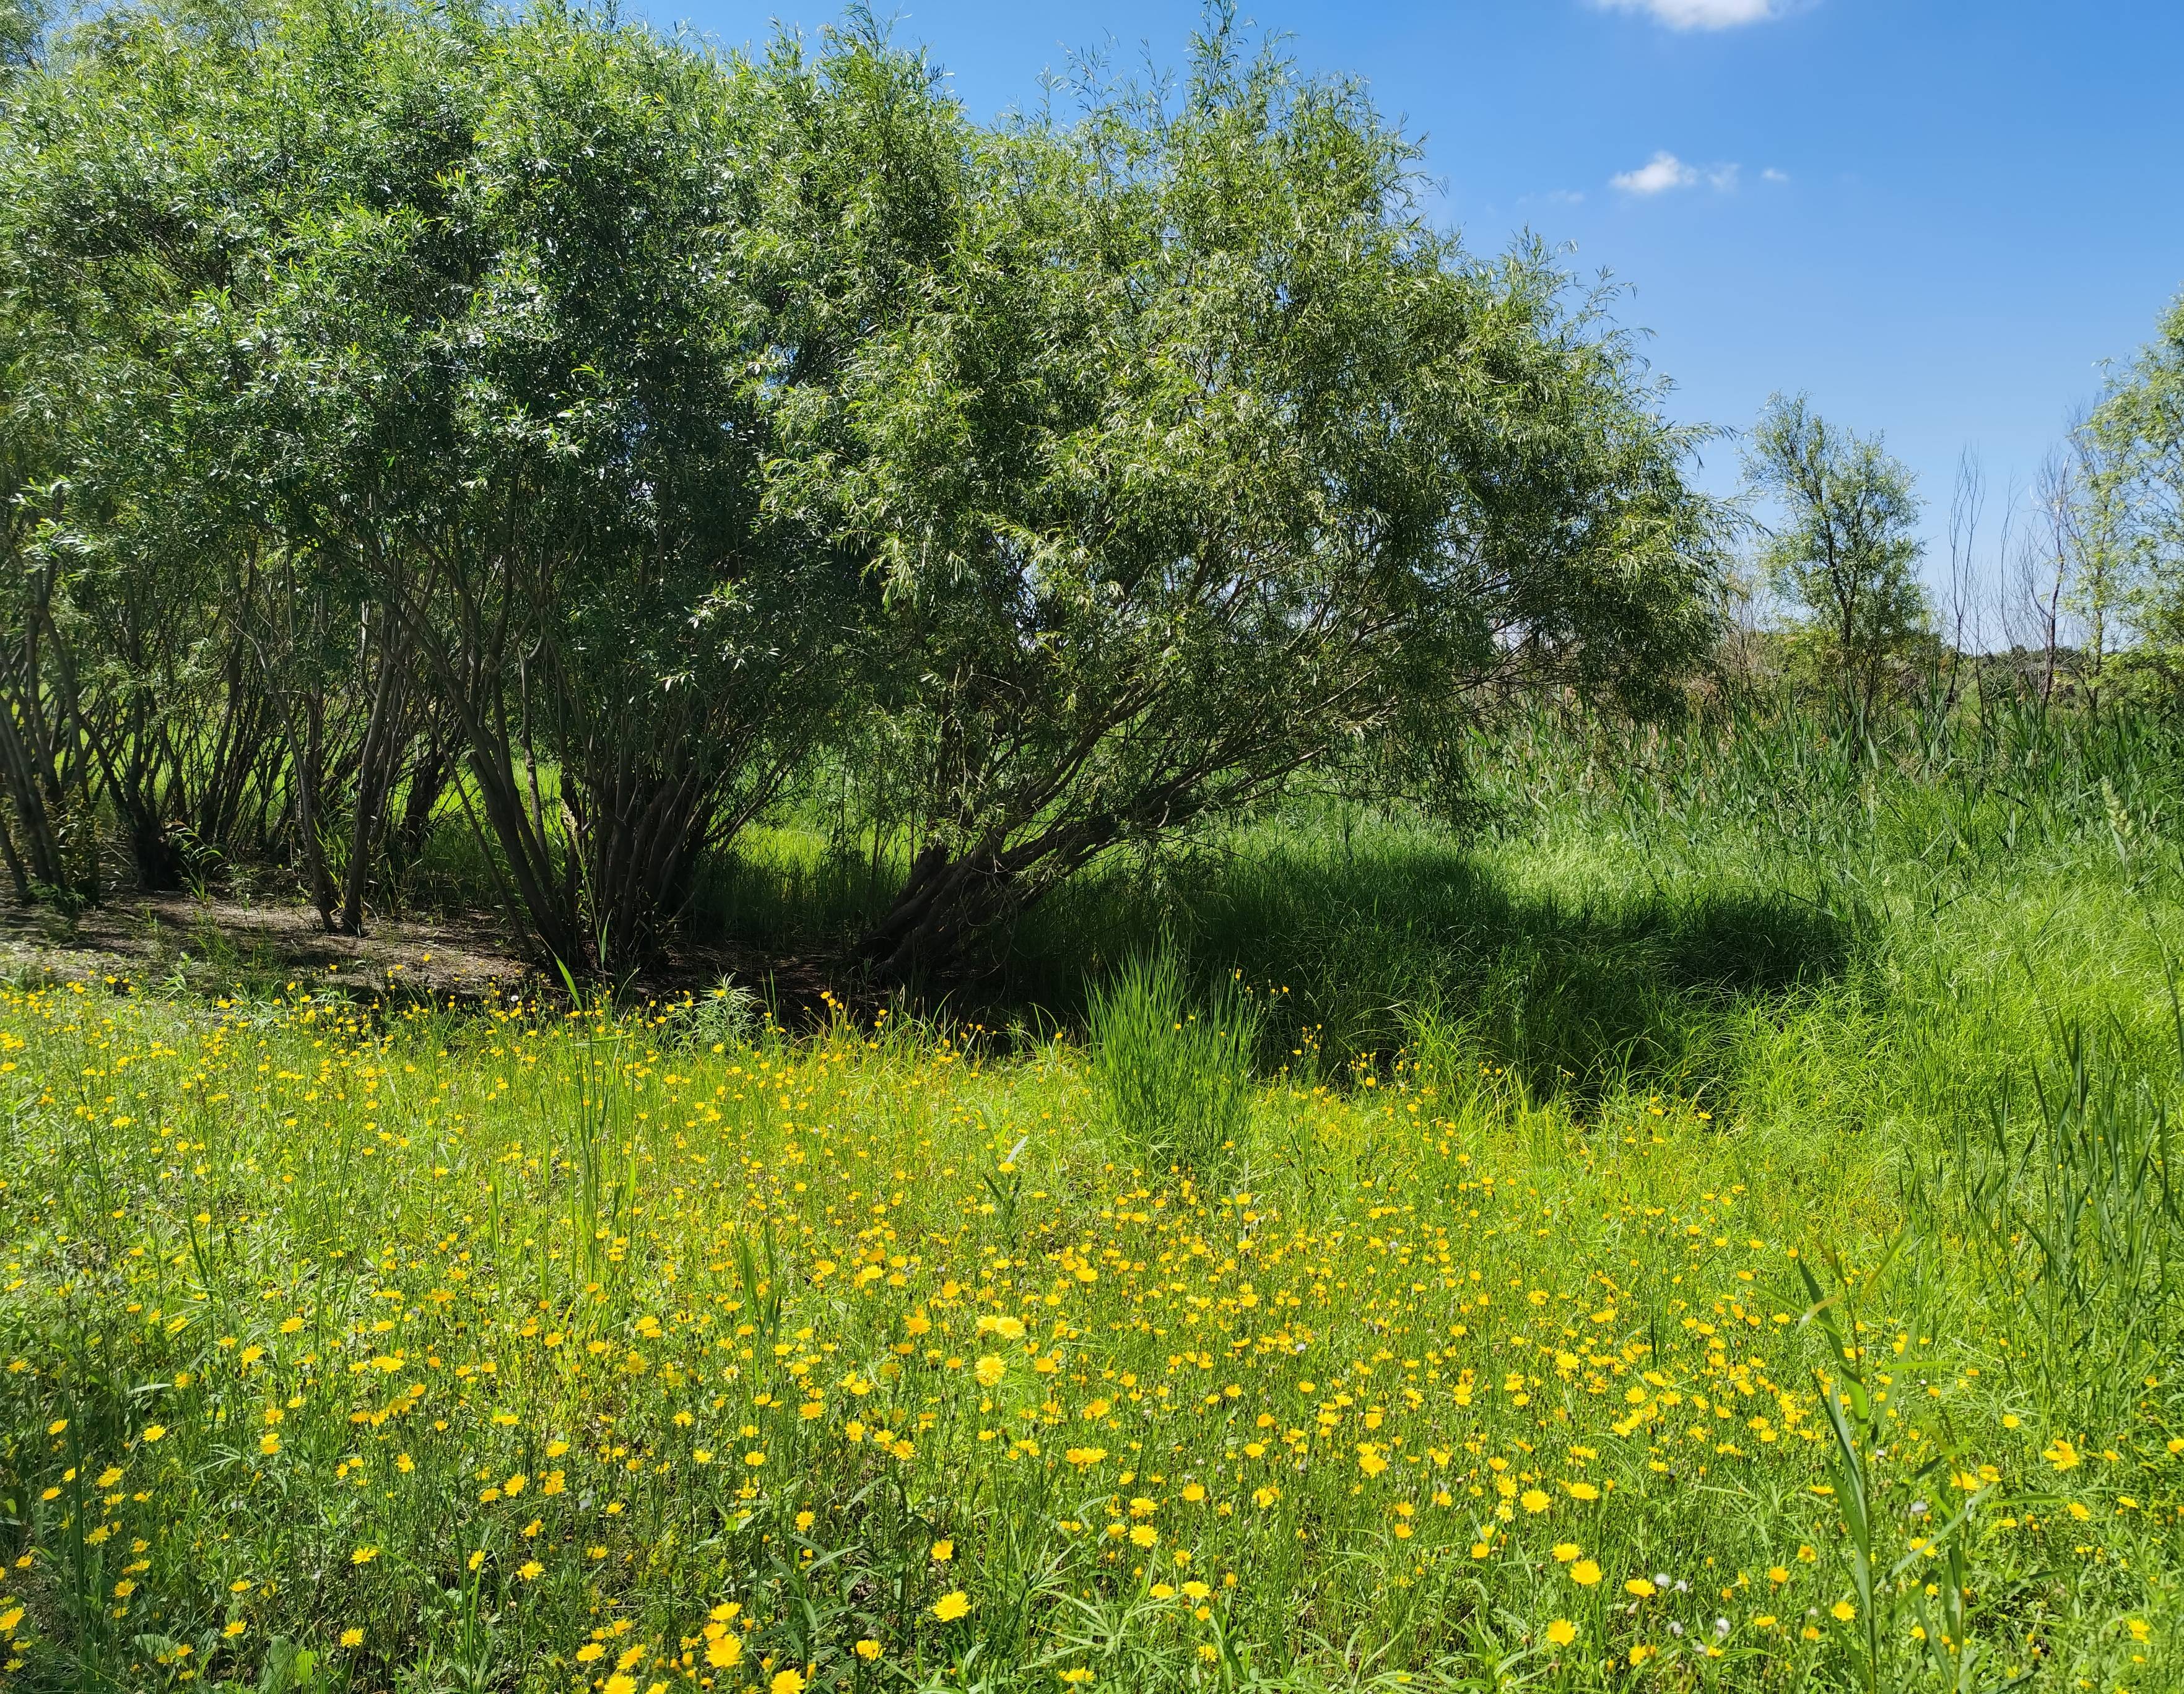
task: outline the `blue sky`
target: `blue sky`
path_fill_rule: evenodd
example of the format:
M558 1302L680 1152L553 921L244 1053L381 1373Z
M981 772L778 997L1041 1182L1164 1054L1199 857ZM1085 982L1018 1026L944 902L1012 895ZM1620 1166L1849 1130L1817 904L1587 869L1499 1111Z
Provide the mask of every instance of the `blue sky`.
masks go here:
M2126 359L2184 282L2184 0L1257 0L1245 14L1285 33L1306 64L1363 76L1383 109L1424 137L1443 219L1484 251L1525 228L1575 248L1573 266L1608 270L1633 289L1619 315L1652 332L1648 355L1677 385L1671 408L1685 419L1747 424L1772 390L1808 389L1824 415L1864 432L1880 431L1919 475L1936 558L1958 452L1981 455L1998 507L2012 479L2028 482L2074 408L2098 394L2103 359ZM1197 6L1145 0L907 0L896 12L899 38L927 45L976 117L1034 101L1040 73L1081 47L1108 45L1119 59L1179 63ZM639 0L656 24L685 21L731 46L763 39L772 19L816 30L838 8L803 0ZM1707 483L1733 487L1736 450L1724 443L1708 454Z

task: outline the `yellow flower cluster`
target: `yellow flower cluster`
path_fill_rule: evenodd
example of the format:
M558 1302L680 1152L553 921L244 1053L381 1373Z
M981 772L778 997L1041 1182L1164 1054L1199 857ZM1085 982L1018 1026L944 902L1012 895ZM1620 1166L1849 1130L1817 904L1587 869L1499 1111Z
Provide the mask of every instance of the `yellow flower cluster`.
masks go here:
M1177 1667L1305 1659L1362 1628L1384 1630L1390 1663L1425 1668L1476 1650L1466 1624L1487 1603L1527 1653L1717 1677L1832 1662L1855 1645L1830 1422L1795 1273L1800 1239L1818 1218L1758 1156L1672 1105L1630 1123L1509 1122L1399 1066L1347 1092L1276 1082L1256 1105L1265 1156L1216 1179L1143 1167L1099 1128L1079 1062L1060 1045L989 1063L975 1037L911 1028L718 1044L686 1039L674 1006L620 1018L522 1002L486 1014L365 1007L305 992L211 1017L76 989L8 994L0 1008L13 1113L0 1204L16 1345L4 1374L42 1489L25 1553L0 1608L12 1674L53 1662L96 1629L168 1676L246 1664L277 1637L348 1657L365 1686L390 1683L432 1643L439 1606L530 1686L800 1690L885 1663L921 1677L968 1658L1070 1686L1102 1677L1090 1641ZM2137 1428L2096 1437L2009 1421L1977 1367L1904 1379L1899 1438L1874 1472L1943 1552L1939 1521L2046 1456L2046 1478L2099 1476L2075 1503L2124 1536L2174 1533L2176 1457ZM1980 1531L2108 1557L2084 1517L2028 1505ZM1883 1363L1915 1343L1873 1318L1864 1331Z

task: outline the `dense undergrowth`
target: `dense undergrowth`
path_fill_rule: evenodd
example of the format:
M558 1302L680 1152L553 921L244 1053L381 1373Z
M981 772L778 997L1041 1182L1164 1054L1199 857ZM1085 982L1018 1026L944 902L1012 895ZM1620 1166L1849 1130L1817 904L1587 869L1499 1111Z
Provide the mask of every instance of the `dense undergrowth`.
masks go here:
M2184 1399L2177 1390L2183 1236L2169 1144L2180 1039L2164 945L2178 930L2176 761L2157 727L2001 713L1857 746L1799 717L1607 744L1540 725L1503 748L1490 830L1459 843L1414 822L1301 806L1198 854L1100 872L1034 912L975 1007L851 1017L792 1037L737 994L655 1006L358 1005L309 981L208 1003L103 984L23 984L0 1000L1 1474L8 1686L571 1689L1217 1687L2164 1688L2184 1685ZM728 890L749 922L853 905L847 868L784 836Z

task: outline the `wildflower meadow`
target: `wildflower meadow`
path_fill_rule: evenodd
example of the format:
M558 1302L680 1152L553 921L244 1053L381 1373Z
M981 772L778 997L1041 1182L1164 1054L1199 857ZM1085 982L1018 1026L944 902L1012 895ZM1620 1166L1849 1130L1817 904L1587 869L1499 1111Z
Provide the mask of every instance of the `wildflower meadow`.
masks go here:
M1297 986L1233 971L1204 987L1167 961L1122 973L1076 1035L844 1006L793 1032L738 989L637 1003L535 991L481 1006L360 992L326 972L203 999L118 979L25 983L0 999L4 1098L5 1668L9 1686L593 1690L1342 1686L2151 1688L2175 1686L2184 1506L2164 1120L2153 1097L2106 1074L2099 1041L2034 1061L2040 1093L1942 1112L1940 1050L1992 1051L1999 1000L1891 1029L1838 987L1716 1005L1735 1085L1540 1090L1479 1025L1413 1017L1398 1047L1339 1053ZM1511 875L1614 880L1592 800L1585 836L1556 825L1489 857ZM2102 943L2114 882L2085 849L2046 888L2058 942ZM1988 924L1929 919L1922 968L1965 980ZM1384 874L1402 843L1384 835L1351 875Z
M1145 55L1100 50L1102 16L1019 5L929 47L891 15L449 0L0 0L0 1694L2184 1694L2184 327L2154 187L2176 5L2078 7L2069 31L1953 8L1709 0L1318 9L1257 22L1229 0L1148 8ZM1445 144L1378 103L1407 88L1457 105Z

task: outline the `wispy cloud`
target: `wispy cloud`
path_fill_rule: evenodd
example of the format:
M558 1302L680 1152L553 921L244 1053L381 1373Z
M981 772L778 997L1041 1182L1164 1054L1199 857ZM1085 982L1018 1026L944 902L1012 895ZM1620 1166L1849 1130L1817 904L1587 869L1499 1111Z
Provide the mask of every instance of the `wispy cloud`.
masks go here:
M1624 194L1647 198L1705 184L1723 195L1735 192L1742 182L1742 166L1733 161L1700 166L1685 162L1674 153L1664 150L1657 152L1644 165L1613 176L1610 185ZM1770 169L1762 173L1763 180L1771 182L1787 181L1786 175Z
M1657 153L1646 164L1613 176L1611 180L1613 187L1629 194L1648 197L1692 186L1699 180L1699 172L1666 150Z
M1780 15L1786 8L1780 0L1597 0L1607 9L1641 12L1671 28L1681 30L1721 30L1764 21Z
M1762 180L1771 184L1786 184L1791 179L1787 173L1778 169L1769 167L1762 171Z

